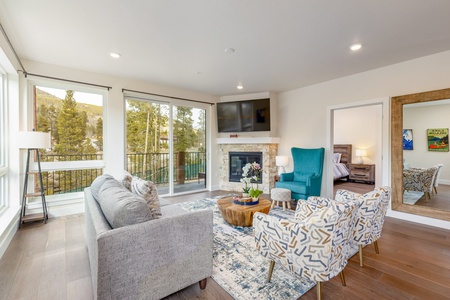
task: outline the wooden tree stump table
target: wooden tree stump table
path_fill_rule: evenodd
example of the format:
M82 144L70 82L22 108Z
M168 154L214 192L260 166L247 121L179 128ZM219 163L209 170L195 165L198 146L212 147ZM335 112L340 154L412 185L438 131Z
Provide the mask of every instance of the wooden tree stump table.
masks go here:
M271 201L267 200L260 197L258 204L254 205L245 205L233 204L233 197L228 197L217 200L217 204L223 219L227 222L232 225L246 227L252 226L254 212L258 212L268 214L270 210L271 206Z

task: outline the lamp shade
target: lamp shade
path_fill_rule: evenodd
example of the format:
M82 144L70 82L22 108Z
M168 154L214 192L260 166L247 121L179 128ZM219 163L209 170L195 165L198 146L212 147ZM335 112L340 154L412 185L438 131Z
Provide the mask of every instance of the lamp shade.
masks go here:
M356 156L367 156L367 152L366 149L356 149Z
M289 157L287 156L276 156L276 166L280 167L284 167L288 165L289 161Z
M51 140L50 133L45 132L27 131L21 131L20 133L19 131L18 142L18 147L21 149L35 149L50 148L51 146Z

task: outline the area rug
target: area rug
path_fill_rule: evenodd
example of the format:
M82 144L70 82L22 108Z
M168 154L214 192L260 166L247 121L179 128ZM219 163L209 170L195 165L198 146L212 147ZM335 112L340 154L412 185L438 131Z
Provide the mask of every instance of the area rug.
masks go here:
M405 191L403 195L403 203L406 204L414 205L424 194L423 192L411 191Z
M202 209L209 209L213 210L214 216L214 224L213 271L212 278L235 299L297 299L316 284L310 280L294 278L287 270L283 270L281 265L275 266L270 284L267 280L269 260L261 256L256 249L253 234L253 227L241 227L231 226L223 220L217 207L216 200L224 196L214 198L210 198L177 204L183 208L190 211ZM278 207L272 208L269 214L281 218L292 218L295 212L291 211L284 211Z

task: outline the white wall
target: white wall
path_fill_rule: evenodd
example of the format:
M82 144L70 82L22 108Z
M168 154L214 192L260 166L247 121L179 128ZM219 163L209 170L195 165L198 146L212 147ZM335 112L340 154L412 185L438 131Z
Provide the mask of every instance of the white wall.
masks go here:
M450 184L450 152L438 152L428 151L427 134L427 129L438 128L450 128L450 104L445 105L415 106L404 105L403 128L413 130L413 150L404 150L403 153L404 157L411 167L430 167L436 164L440 163L444 164L441 173L439 183L446 184Z
M436 54L374 70L318 84L281 93L278 95L279 123L279 129L281 140L279 147L279 153L288 155L291 147L295 146L306 147L324 147L327 143L327 106L340 105L373 99L441 89L449 87L450 69L450 51ZM416 219L426 219L429 224L450 228L450 222L446 222L427 218L412 217ZM390 212L390 215L406 218L411 217L395 212ZM330 155L329 148L326 155Z
M375 164L377 187L381 181L381 164L382 158L381 139L380 134L382 126L382 107L379 103L378 105L374 105L336 110L334 110L334 144L352 144L352 162L355 163L358 158L356 155L356 149L367 149L367 156L363 158L365 164Z

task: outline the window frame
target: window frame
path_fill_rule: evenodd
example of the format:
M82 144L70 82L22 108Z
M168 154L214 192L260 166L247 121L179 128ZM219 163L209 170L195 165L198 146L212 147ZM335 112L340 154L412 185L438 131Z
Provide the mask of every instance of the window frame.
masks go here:
M41 162L41 168L42 172L64 171L95 169L100 169L104 170L106 166L106 140L106 112L108 91L103 88L90 87L86 85L54 80L44 79L33 79L28 81L27 91L28 93L28 107L27 112L28 130L32 129L34 125L35 113L35 96L33 91L35 86L65 90L72 90L75 92L82 92L96 94L102 96L102 109L103 129L103 152L101 160L62 161L56 162ZM81 192L75 192L50 195L46 195L47 202L55 202L62 201L66 202L69 200L79 199L83 194L82 190Z

